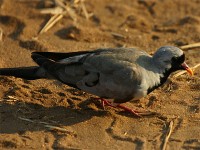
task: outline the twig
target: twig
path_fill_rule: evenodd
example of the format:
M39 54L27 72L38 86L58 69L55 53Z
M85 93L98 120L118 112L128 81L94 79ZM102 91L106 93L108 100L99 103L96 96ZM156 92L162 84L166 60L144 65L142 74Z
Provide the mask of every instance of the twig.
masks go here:
M175 78L187 72L187 71L184 70L184 71L179 72L173 75L174 78L175 76ZM200 66L200 63L191 68L193 71Z
M42 0L18 0L18 2L40 2Z
M70 16L74 21L75 23L77 21L77 17L75 12L71 7L67 6L66 5L66 9L68 13Z
M59 7L64 8L62 9L66 9L66 5L62 2L64 1L59 0L55 0L55 4Z
M16 98L16 97L8 95L7 97L12 100L20 100Z
M14 99L8 99L2 98L4 99L0 99L0 102L16 102L18 100Z
M43 33L47 31L61 19L62 19L63 15L61 14L57 14L53 16L52 16L48 22L46 24L41 30L39 33L39 34Z
M89 19L90 15L88 13L84 3L83 0L81 0L81 3L80 3L84 14L87 20Z
M70 5L65 4L60 0L55 0L56 5L61 8L62 8L69 13L70 16L76 23L77 19L76 14L73 9L72 9ZM72 5L75 3L71 4ZM64 15L64 12L63 13Z
M161 149L164 150L166 150L167 143L171 135L173 126L173 121L171 121L169 125L168 131L166 136L165 137L163 144Z
M50 125L43 125L46 127L52 130L56 130L64 132L69 132L70 133L67 129L63 128Z
M34 123L36 121L33 121L33 120L21 117L17 117L20 119L24 121L30 122Z
M56 23L61 19L64 18L62 17L68 13L71 18L73 19L74 23L77 23L77 17L76 13L74 9L77 8L78 3L80 6L81 4L81 9L82 9L87 20L88 19L94 14L90 13L90 15L87 11L83 0L71 0L70 3L70 4L65 1L61 0L54 0L55 6L54 8L45 8L41 10L41 13L44 14L54 14L46 24L40 31L39 34L43 33L47 31Z
M19 119L25 121L33 123L35 123L45 125L43 126L52 130L58 130L56 131L66 132L70 134L71 132L64 128L63 128L56 126L50 125L50 124L46 122L42 122L33 120L26 118L22 117L18 117Z
M15 91L17 87L15 86L13 87L11 87L4 95L4 97L8 97L8 95L9 95Z
M118 39L125 39L125 36L121 34L113 32L111 32L112 36Z
M5 102L15 102L20 100L15 97L9 95L1 99L0 100L0 101Z
M2 41L3 37L3 31L1 27L0 29L0 43Z
M54 7L56 8L45 8L40 10L40 13L43 14L54 14L52 15L60 14L64 14L63 8L59 7Z
M190 44L179 47L183 50L194 48L200 47L200 42L198 43Z

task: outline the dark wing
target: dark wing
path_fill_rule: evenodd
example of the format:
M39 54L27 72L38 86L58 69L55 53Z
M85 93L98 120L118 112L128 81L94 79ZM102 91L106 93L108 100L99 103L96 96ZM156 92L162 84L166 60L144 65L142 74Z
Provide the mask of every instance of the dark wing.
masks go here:
M45 57L48 53L42 53L44 55L40 55L41 53L33 53L32 57L34 61L51 75L58 80L70 86L74 87L101 97L112 98L119 100L128 100L135 96L137 92L138 86L140 86L141 81L141 77L140 72L137 71L139 66L135 62L139 56L144 54L142 52L138 52L131 49L100 49L94 51L88 52L84 52L68 54L64 53L65 57L61 56L62 57L57 57L57 63L51 56ZM51 53L52 55L57 53Z
M85 54L94 53L91 51L79 51L77 52L62 53L58 52L33 52L32 55L38 54L39 55L53 60L56 61L64 59L71 57L77 56Z
M50 75L54 78L72 87L77 88L79 89L76 84L79 80L81 80L84 76L88 74L88 73L82 66L82 62L76 61L68 63L58 62L55 61L51 59L45 57L41 55L38 54L40 53L32 53L32 59L42 68Z

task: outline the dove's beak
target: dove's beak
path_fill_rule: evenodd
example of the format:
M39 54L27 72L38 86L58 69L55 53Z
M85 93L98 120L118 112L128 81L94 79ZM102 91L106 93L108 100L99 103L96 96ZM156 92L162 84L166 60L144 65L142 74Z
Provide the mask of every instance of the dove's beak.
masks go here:
M193 75L194 74L191 68L189 68L189 67L185 62L181 65L183 69L187 71L190 75Z

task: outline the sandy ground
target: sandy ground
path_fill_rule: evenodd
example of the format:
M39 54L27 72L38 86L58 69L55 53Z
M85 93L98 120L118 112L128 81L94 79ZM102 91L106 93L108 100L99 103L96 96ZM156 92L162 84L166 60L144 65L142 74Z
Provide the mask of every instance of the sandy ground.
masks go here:
M0 149L128 149L144 149L161 149L165 138L168 133L169 124L172 120L172 132L167 145L167 149L200 149L200 68L197 68L193 77L185 74L171 80L168 84L152 93L141 100L127 103L125 105L141 110L157 111L158 115L136 118L130 114L118 109L107 107L103 110L99 101L95 100L94 96L82 92L62 84L56 81L45 80L29 81L11 77L0 77ZM0 27L3 32L3 39L0 43L0 67L13 67L35 65L30 56L32 51L50 51L65 52L87 50L103 47L139 47L151 53L161 46L166 45L180 46L192 43L200 42L200 1L196 0L142 0L91 0L93 1L86 0L85 4L88 11L95 15L88 20L85 18L83 13L78 14L76 25L68 14L61 20L49 31L38 36L38 33L51 16L40 14L40 9L49 6L49 3L35 2L20 2L16 0L0 0ZM200 52L198 48L190 50L186 50L186 61L191 67L200 62ZM113 33L117 33L123 36L114 36Z

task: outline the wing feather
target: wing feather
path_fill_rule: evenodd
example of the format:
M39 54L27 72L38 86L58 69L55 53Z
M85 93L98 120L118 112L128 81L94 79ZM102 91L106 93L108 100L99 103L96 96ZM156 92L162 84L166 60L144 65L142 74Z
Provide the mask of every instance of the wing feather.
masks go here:
M68 53L35 52L32 55L33 60L42 67L50 74L60 81L68 85L96 95L102 97L108 98L112 98L116 100L116 102L124 102L134 98L137 89L140 89L140 85L142 81L142 76L139 70L143 66L139 66L136 62L140 56L144 55L148 57L145 53L132 49L125 49L101 49L93 51L89 51ZM143 94L142 92L139 96Z
M56 61L64 59L71 57L78 56L80 55L92 53L92 51L79 51L77 52L62 53L58 52L32 52L32 55L38 54L39 55L53 60Z

